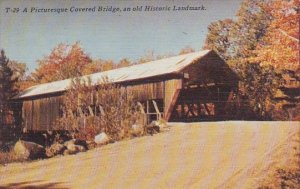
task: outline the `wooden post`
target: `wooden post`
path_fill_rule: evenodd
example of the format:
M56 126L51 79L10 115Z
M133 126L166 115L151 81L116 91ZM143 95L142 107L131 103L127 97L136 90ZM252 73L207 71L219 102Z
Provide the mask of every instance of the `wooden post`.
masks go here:
M219 103L220 99L220 91L219 86L217 89L218 101Z
M158 108L157 104L153 99L152 101L157 115L157 120L160 120L161 118L161 114Z
M105 115L105 113L102 106L100 105L99 104L100 115L103 116Z
M146 104L146 109L147 121L147 125L150 119L149 110L149 102L147 99Z
M94 116L94 113L91 107L89 106L88 105L88 109L91 116Z
M146 125L147 123L147 116L143 107L141 103L139 102L137 102L138 105L141 111L143 118L142 116L142 121L143 123L141 124Z

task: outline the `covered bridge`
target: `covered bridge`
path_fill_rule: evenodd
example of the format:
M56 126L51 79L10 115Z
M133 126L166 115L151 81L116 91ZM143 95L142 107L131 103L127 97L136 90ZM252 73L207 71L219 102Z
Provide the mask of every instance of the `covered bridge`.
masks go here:
M232 103L238 88L238 77L220 57L214 51L208 50L196 52L153 61L146 63L117 69L93 74L86 76L82 76L82 78L90 77L92 84L95 86L102 77L107 77L112 81L126 88L126 91L131 91L142 105L149 119L154 119L156 115L162 116L166 121L191 121L214 120L220 120L229 119L228 108ZM63 103L61 98L71 85L71 79L58 81L37 85L29 88L13 99L22 103L22 119L23 127L29 130L34 130L38 131L47 130L52 130L54 121L60 116L60 107Z

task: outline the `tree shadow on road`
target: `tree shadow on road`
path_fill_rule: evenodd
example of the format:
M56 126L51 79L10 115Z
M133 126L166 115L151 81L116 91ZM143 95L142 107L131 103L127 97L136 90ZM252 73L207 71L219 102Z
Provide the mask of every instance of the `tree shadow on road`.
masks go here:
M5 185L0 185L0 189L42 189L40 188L47 189L70 189L67 187L63 186L63 183L61 182L55 182L45 183L44 184L43 180L39 180L35 181L25 182L12 183ZM43 183L41 183L42 181Z

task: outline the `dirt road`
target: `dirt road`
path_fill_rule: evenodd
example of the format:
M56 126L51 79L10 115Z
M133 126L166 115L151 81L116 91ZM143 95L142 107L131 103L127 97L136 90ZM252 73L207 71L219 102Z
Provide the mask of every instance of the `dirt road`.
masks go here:
M28 163L15 163L0 167L0 188L108 188L234 188L255 188L259 180L263 178L266 172L273 165L277 163L288 163L286 156L291 138L300 133L300 122L211 122L209 123L171 124L170 130L153 136L147 136L115 143L80 154L36 161ZM283 155L274 157L271 155L276 152Z

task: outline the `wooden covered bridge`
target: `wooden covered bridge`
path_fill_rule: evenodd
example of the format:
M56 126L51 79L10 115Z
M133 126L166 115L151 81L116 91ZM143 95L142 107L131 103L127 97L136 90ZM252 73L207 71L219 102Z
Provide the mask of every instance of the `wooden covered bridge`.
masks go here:
M105 76L115 83L119 84L128 91L132 92L141 104L143 104L144 110L149 119L154 119L157 115L162 117L168 121L182 121L186 122L208 120L219 120L230 119L230 114L228 114L228 108L233 102L238 86L238 77L220 57L214 51L204 50L205 51L196 52L172 57L108 71L88 75L94 86L99 80ZM22 119L23 127L27 130L34 130L38 131L47 130L52 130L54 122L60 115L60 107L62 104L62 97L71 85L71 79L58 81L37 85L29 88L13 99L22 103Z

